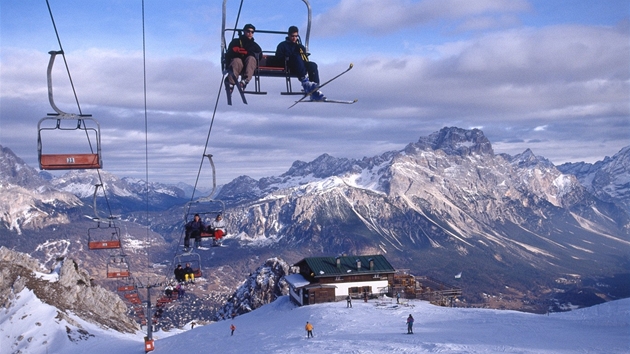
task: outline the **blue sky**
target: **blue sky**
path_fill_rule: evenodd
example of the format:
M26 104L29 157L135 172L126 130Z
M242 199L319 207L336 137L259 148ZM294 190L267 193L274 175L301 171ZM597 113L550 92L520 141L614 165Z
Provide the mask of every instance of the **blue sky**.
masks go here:
M337 157L359 158L401 148L446 126L483 129L497 153L517 154L528 148L555 163L584 161L593 162L614 154L630 143L630 6L627 1L425 0L312 0L313 17L309 48L324 80L354 63L355 68L323 91L329 98L360 99L356 105L302 104L287 110L294 97L281 96L282 79L266 78L262 83L266 96L249 96L249 105L226 106L219 65L222 1L145 1L147 100L147 128L145 132L143 81L142 1L123 0L49 0L82 112L91 114L101 123L104 169L120 176L145 178L145 146L148 150L150 181L194 183L210 126L215 102L221 93L206 152L213 153L219 184L244 174L256 178L284 173L295 160L309 161L324 153ZM37 121L51 111L46 86L47 51L60 49L45 1L0 0L0 144L11 149L32 166L37 166ZM252 23L259 29L282 30L297 24L305 35L306 7L301 0L264 2L245 0L239 24ZM52 72L56 104L65 112L78 113L61 57ZM264 50L273 50L283 36L254 35ZM45 142L46 146L85 144L81 139L56 136ZM228 26L233 26L239 1L228 1Z

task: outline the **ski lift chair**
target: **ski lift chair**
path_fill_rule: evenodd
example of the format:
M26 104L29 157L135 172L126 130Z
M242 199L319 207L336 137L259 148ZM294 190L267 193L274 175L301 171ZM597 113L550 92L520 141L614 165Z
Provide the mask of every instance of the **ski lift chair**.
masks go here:
M90 250L113 249L121 249L120 232L120 228L110 224L106 226L102 226L99 221L97 227L89 228L88 231L88 247Z
M56 113L49 113L48 116L41 119L38 124L38 157L40 169L45 170L101 169L102 167L101 146L100 125L91 115L83 114L76 115L63 112L55 105L53 97L52 78L52 69L56 54L64 54L60 51L51 51L47 74L49 103ZM56 140L59 146L67 146L69 142L72 142L70 131L76 131L83 130L88 141L89 152L72 152L56 153L44 152L42 133L49 131L55 131ZM95 145L95 150L92 145L92 140ZM57 135L61 132L65 133L62 135ZM54 121L54 125L49 123Z
M97 226L88 229L88 247L90 250L109 249L120 249L121 247L120 228L115 226L114 221L115 217L111 216L111 215L106 219L99 216L97 208L97 196L99 187L104 189L102 184L96 184L93 196L93 205L94 217L91 218L97 222ZM107 225L103 225L106 221Z
M254 74L255 91L246 91L244 93L265 95L268 93L261 90L260 77L276 77L285 78L286 91L280 93L283 95L303 95L303 91L293 91L291 83L291 78L298 78L297 74L290 72L287 63L287 58L279 58L275 56L275 52L269 51L263 51L263 56L257 59L258 64ZM225 73L229 64L225 59L227 49L226 33L231 32L233 38L237 35L241 35L243 30L235 28L226 28L227 6L227 0L223 0L223 5L221 49L221 60L223 72ZM308 50L312 15L311 7L308 0L302 0L307 8L307 23L305 42L303 43L309 56ZM257 33L281 35L286 36L286 31L262 30L256 30ZM298 41L302 43L301 38L298 36ZM238 16L236 21L238 24Z
M107 264L106 274L107 278L128 278L130 275L130 270L129 265L126 259L126 255L123 254L119 255L111 255L108 263Z
M190 263L192 270L193 268L193 273L196 278L202 277L201 264L201 257L198 253L190 252L188 253L182 253L175 256L173 264L175 265L180 264L185 265L186 263Z

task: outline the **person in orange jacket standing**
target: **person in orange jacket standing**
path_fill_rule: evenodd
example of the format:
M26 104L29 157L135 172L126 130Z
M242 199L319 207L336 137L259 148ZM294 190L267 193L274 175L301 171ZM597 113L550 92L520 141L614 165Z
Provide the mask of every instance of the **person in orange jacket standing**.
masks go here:
M233 336L233 334L236 328L234 324L231 324L230 328L231 332L231 336Z
M307 332L307 338L313 337L313 332L312 334L313 326L313 325L307 321L306 324L305 329Z

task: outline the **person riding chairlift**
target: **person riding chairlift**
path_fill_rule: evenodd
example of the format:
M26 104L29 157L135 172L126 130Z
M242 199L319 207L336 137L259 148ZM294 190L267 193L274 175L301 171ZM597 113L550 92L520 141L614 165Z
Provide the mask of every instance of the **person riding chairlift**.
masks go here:
M218 214L215 219L211 222L210 226L210 230L214 237L213 244L214 245L216 246L221 245L221 240L226 233L226 224L224 220L223 219L221 214Z
M291 72L296 74L302 85L305 95L310 95L310 100L315 101L324 101L326 98L321 91L318 90L320 82L318 68L315 62L309 61L308 54L305 47L299 41L299 31L297 26L290 26L287 32L287 36L285 40L277 45L275 57L288 59L287 64Z

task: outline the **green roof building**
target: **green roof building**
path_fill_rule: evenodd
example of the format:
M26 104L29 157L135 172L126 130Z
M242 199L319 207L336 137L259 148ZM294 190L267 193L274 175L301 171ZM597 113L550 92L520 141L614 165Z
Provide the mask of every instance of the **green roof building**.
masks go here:
M299 273L290 275L284 278L289 282L291 299L299 305L303 305L344 300L348 295L352 298L366 298L388 293L390 284L392 284L395 270L383 255L367 255L362 256L314 257L305 258L293 265L299 268Z

